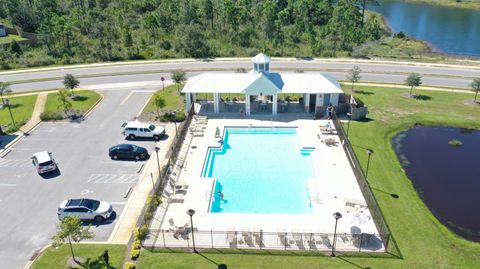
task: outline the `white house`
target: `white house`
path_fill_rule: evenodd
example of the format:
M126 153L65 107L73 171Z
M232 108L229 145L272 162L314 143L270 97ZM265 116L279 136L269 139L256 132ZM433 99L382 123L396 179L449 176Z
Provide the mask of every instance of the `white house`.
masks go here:
M253 70L249 73L205 73L189 78L182 92L186 94L187 112L197 99L197 94L213 94L213 113L227 113L233 111L228 108L232 106L236 107L235 111L243 112L248 115L256 113L271 113L275 115L280 112L324 113L326 107L332 103L333 107L338 105L339 94L343 93L337 79L318 73L282 73L270 72L271 58L261 53L252 58ZM300 101L295 104L279 100L279 95L301 95ZM242 96L243 102L225 101L220 97L227 95ZM209 101L202 101L202 105L208 105ZM293 106L300 108L295 110ZM224 105L227 109L223 109Z

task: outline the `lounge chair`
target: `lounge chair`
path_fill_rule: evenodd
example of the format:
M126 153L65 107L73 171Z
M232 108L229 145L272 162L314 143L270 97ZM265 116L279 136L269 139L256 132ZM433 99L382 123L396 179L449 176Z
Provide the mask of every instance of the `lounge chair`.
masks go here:
M169 203L183 203L184 201L184 194L177 193L179 194L174 194L169 197L168 200Z
M329 238L327 234L322 234L320 235L322 240L323 246L324 244L327 248L331 248L332 246L332 245Z
M227 232L227 241L229 244L230 248L237 248L237 233L235 232Z
M298 232L294 232L292 233L294 240L295 244L297 245L298 249L303 250L305 250L305 246L304 244L303 237L302 233Z
M289 248L290 246L290 244L289 244L287 236L285 232L278 232L277 234L281 245L286 246L284 247Z

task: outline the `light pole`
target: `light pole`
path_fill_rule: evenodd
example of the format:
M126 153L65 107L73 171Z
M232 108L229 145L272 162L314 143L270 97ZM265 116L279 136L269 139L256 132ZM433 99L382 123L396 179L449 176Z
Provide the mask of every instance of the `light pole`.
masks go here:
M193 245L193 253L197 253L197 251L195 245L194 233L193 220L193 215L195 214L195 210L191 209L190 209L185 213L190 216L191 224L192 241Z
M347 129L347 140L349 136L349 130L351 118L352 113L351 115L351 113L347 113L348 118Z
M9 112L13 126L16 128L17 128L17 127L12 114L10 104L11 106L10 101L9 99L5 99L5 104L6 104L9 111Z
M333 215L334 219L335 217L335 223L334 236L332 250L330 257L335 257L335 253L334 253L336 245L336 239L337 235L336 235L338 220L342 217L341 213L337 212L336 211Z
M165 78L163 77L161 77L162 85L162 90L164 90L164 82Z
M373 154L373 150L371 149L367 149L368 158L367 161L367 165L366 170L365 177L367 180L368 183L368 175L370 160L371 155Z

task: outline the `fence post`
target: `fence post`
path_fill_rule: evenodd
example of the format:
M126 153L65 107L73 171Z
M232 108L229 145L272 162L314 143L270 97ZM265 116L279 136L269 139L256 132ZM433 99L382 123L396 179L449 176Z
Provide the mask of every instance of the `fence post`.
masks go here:
M211 242L212 250L214 248L213 241L213 231L212 230L210 231L211 237Z
M287 247L286 243L287 245L287 232L285 232L284 243L284 249L285 251Z

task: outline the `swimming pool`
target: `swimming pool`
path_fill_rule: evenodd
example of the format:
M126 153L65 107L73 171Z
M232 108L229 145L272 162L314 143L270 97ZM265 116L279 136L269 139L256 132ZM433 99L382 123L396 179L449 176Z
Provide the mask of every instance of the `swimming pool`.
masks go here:
M213 198L209 208L211 213L250 213L273 214L311 214L311 209L307 181L315 177L310 155L314 148L301 148L296 128L235 128L225 128L223 147L219 148L210 148L207 152L202 176L216 178ZM223 200L219 191L224 195Z

